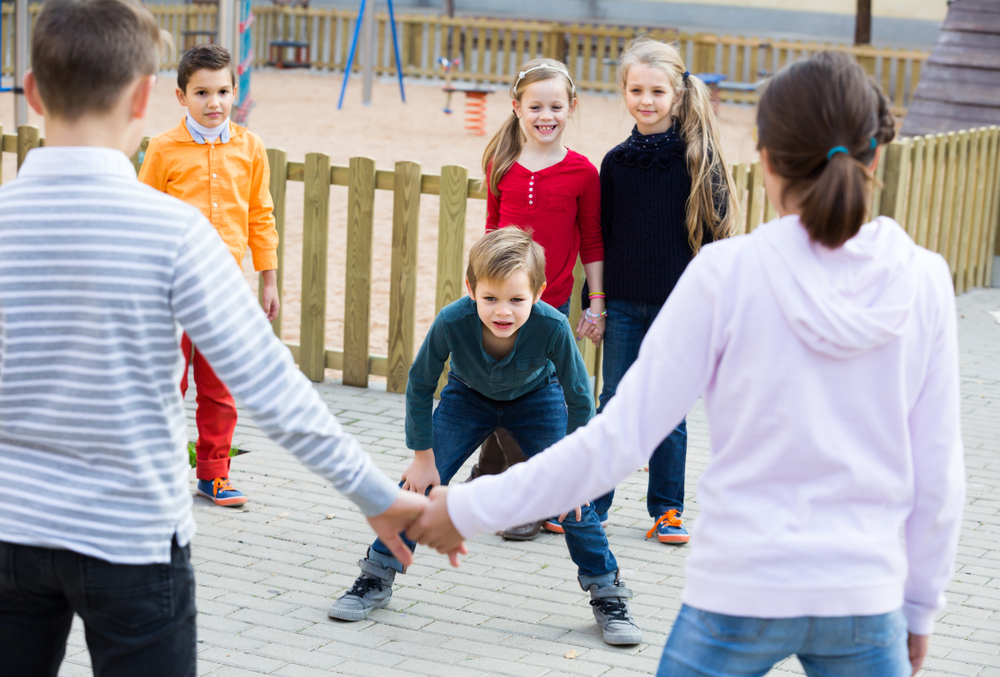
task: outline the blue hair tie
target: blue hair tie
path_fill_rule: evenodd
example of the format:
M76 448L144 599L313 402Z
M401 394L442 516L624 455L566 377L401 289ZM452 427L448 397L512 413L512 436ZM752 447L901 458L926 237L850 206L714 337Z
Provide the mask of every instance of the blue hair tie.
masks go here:
M690 75L690 73L689 71L685 71L682 76L682 80L686 82L688 79Z
M876 138L872 137L870 141L871 149L873 149L877 148L878 144Z
M836 146L831 148L827 155L828 162L835 154L842 153L849 156L849 152L847 148L843 146Z

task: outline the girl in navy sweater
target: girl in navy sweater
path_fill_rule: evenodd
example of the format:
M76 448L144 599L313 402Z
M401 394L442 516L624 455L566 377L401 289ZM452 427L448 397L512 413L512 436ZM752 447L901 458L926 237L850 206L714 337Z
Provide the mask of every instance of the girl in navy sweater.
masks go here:
M639 347L658 312L689 263L703 245L732 234L738 210L733 180L724 156L707 85L686 70L676 47L643 37L627 47L619 62L619 80L627 108L637 122L629 138L606 155L601 165L601 219L605 253L604 282L607 313L603 365L603 385L599 412L614 395L619 381L638 356ZM687 543L689 536L682 522L686 449L686 422L682 422L655 451L649 463L648 512L656 522L647 535L666 543ZM605 514L610 506L614 491L594 503L598 514Z

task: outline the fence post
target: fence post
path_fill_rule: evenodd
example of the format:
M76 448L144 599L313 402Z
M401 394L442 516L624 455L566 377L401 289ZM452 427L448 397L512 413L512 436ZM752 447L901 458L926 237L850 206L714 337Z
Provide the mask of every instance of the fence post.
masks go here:
M765 199L763 180L763 169L761 161L758 160L752 164L749 180L747 205L747 210L746 233L750 233L760 225L762 216L763 203Z
M923 174L925 139L919 136L911 138L911 169L908 181L907 206L906 212L907 216L906 222L901 224L912 240L917 241L917 223L919 215L919 201L921 197L921 189Z
M952 228L947 258L951 269L957 293L965 290L960 288L959 249L962 241L962 237L965 201L964 199L967 188L968 172L969 134L966 129L958 133L958 153L957 170L954 191L955 196L952 217Z
M992 207L990 211L991 224L985 253L986 261L984 279L984 286L991 284L994 260L995 256L1000 255L1000 235L997 234L1000 227L1000 191L1000 131L995 125L991 130L996 150L991 181Z
M438 247L437 264L437 285L435 305L435 316L439 313L443 307L455 301L462 295L463 281L464 244L468 190L468 169L460 166L444 166L441 170ZM438 384L438 395L446 383L449 366L447 362Z
M419 214L421 178L421 167L419 163L404 161L395 164L393 225L392 244L387 381L387 391L401 393L405 392L408 376L408 371L414 355L415 311Z
M692 72L697 73L702 73L713 72L713 67L715 59L715 42L714 37L703 33L699 33L694 35L694 55L692 68Z
M278 238L276 280L279 298L283 304L279 306L279 313L272 322L272 327L276 336L281 340L282 334L283 308L284 299L283 288L283 278L285 235L285 218L287 175L288 171L287 152L282 149L272 149L266 150L270 174L269 189L273 204L273 214ZM263 287L261 284L261 298Z
M988 133L988 154L986 178L986 188L980 256L978 267L979 276L977 282L977 286L989 286L991 282L989 273L994 254L994 243L996 223L995 206L998 199L996 185L998 149L998 130L997 126L990 126Z
M299 366L303 373L312 381L322 382L324 378L325 358L325 330L330 187L331 173L329 156L321 153L307 153L304 166L304 194L302 281Z
M885 151L884 188L882 192L879 214L890 217L902 224L905 218L907 182L909 171L910 143L908 139L894 141L889 144Z
M986 183L986 164L988 153L988 131L984 126L975 131L975 142L977 154L975 166L976 172L975 187L972 197L972 203L969 222L969 241L965 264L965 276L964 285L966 289L975 288L979 273L978 266L980 255L981 232L983 224Z
M40 143L40 131L38 127L31 125L23 125L17 128L17 168L19 170L29 150L39 147Z
M348 186L348 215L346 259L343 384L359 387L368 387L369 372L371 287L372 279L375 184L376 174L375 162L372 158L356 157L350 159Z
M951 231L953 227L953 215L955 183L957 168L958 145L959 137L955 132L947 132L945 139L939 139L939 148L944 145L946 149L943 189L943 198L940 213L941 223L936 251L947 260L948 256L948 249L951 238Z
M924 139L922 181L918 191L918 200L913 200L911 219L915 219L916 225L914 240L920 246L928 247L930 218L932 206L932 197L934 189L936 148L938 139L932 135L927 135Z

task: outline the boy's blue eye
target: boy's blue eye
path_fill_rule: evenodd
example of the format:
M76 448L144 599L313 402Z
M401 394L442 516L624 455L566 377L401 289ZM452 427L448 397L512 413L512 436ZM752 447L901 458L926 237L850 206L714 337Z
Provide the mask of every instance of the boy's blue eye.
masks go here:
M491 296L485 296L484 299L484 301L492 302L496 300L496 298Z

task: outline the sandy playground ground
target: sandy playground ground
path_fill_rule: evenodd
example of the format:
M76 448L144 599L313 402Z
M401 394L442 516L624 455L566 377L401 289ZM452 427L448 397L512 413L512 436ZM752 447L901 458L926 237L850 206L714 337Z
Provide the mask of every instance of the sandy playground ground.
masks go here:
M470 177L481 177L480 162L485 144L510 113L510 101L504 89L487 97L487 136L477 136L463 129L463 96L457 93L451 101L452 115L442 113L446 98L440 87L423 82L407 83L405 104L401 102L397 82L388 80L375 83L372 106L361 106L361 80L351 79L342 111L335 109L342 80L336 75L294 71L262 71L253 73L252 90L256 106L249 117L249 128L262 137L266 146L286 149L290 160L302 161L307 152L326 152L334 165L347 165L351 156L373 157L379 169L391 169L396 161L409 160L421 162L424 173L437 174L443 165L458 164L469 168ZM620 97L582 93L579 107L563 139L567 146L584 154L598 167L605 153L627 137L633 125ZM387 351L392 215L392 192L376 191L371 328L371 353L384 355ZM331 188L326 346L339 349L343 344L343 332L347 188L338 186ZM283 340L299 341L302 240L303 183L289 182L287 193L283 310ZM421 196L416 335L418 346L434 318L438 209L437 196ZM719 115L727 160L732 163L757 159L752 138L753 108L723 105ZM163 74L159 80L146 133L152 136L175 126L185 114L174 96L176 84L173 75ZM466 252L484 231L486 207L484 200L470 200L467 213ZM13 133L13 96L5 93L0 96L0 119L6 133ZM3 181L14 178L13 155L4 155ZM258 283L248 256L244 264L245 275L255 290ZM31 123L41 126L41 119L31 113ZM327 374L339 379L339 371Z

